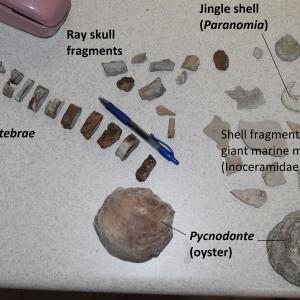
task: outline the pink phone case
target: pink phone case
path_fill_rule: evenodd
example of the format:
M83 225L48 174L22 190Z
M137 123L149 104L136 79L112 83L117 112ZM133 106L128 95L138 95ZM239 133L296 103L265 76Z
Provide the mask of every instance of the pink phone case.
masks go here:
M40 37L49 37L56 33L57 31L63 23L71 7L71 0L0 0L0 21L37 36Z

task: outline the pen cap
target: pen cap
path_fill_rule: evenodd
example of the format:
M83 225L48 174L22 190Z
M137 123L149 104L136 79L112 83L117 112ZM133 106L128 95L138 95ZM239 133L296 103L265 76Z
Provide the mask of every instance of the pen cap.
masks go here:
M174 153L169 151L169 150L163 147L162 146L159 150L159 153L165 158L169 161L172 161L174 164L179 165L179 161L174 157Z

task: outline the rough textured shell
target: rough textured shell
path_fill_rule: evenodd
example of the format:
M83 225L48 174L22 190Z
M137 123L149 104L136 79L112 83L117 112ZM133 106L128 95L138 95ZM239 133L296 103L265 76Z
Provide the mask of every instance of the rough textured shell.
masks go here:
M105 200L102 206L95 217L94 224L96 231L102 244L111 255L126 261L137 262L144 262L158 256L170 241L172 239L173 233L171 228L161 223L162 221L172 226L174 212L171 206L163 201L149 189L141 188L118 188L109 195Z

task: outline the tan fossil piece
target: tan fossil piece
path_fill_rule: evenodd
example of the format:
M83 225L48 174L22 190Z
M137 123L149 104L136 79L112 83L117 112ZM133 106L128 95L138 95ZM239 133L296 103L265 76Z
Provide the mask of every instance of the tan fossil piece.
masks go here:
M238 190L238 189L230 191L232 195L233 195L240 200L245 203L251 206L258 208L264 205L267 201L267 195L265 191L259 189L255 189L251 188L252 189Z
M139 64L144 63L147 59L147 57L146 52L144 52L139 54L138 54L134 56L131 60L131 63L134 64Z
M282 171L266 171L262 172L262 177L264 181L267 186L273 187L285 184L286 182L286 180ZM274 162L270 165L278 165L278 162Z
M233 165L234 166L234 170L226 170L226 176L229 176L237 172L236 169L237 166L241 166L243 165L242 160L240 156L232 155L227 155L225 159L227 164L229 165Z
M292 111L299 112L300 112L300 95L297 95L293 94L292 90L296 83L295 81L288 83L286 89L283 90L281 97L282 104L288 109Z
M102 244L109 253L113 256L123 260L138 263L145 262L159 255L172 239L173 233L171 228L175 212L169 204L163 201L149 189L143 188L116 188L105 200L98 212L94 220L94 227ZM169 226L164 225L163 222Z
M162 105L158 105L156 108L156 113L160 116L174 116L177 114L175 113L166 107Z
M175 118L169 118L168 131L168 138L174 138L175 134Z
M287 124L294 133L300 133L300 124L298 124L293 122L287 121Z
M200 62L199 58L195 55L187 55L181 67L184 69L187 69L191 71L197 71L199 67L200 63Z

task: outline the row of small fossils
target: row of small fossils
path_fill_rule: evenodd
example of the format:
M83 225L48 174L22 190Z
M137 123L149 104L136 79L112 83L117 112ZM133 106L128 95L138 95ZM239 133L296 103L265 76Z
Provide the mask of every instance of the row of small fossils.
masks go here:
M97 142L103 150L111 146L120 139L122 133L122 129L114 123L109 123L107 128L100 137ZM93 111L86 120L81 128L81 132L86 139L89 140L99 127L103 119L103 115L98 112ZM136 149L140 141L134 134L130 134L122 142L117 149L115 154L123 161ZM62 118L61 123L64 129L72 129L75 125L81 113L81 108L74 104L70 104L67 109ZM49 93L49 89L42 86L38 85L35 90L33 95L27 107L34 112L38 112ZM23 80L24 74L15 69L11 71L10 79L5 83L2 91L4 96L12 99L14 92L14 87L11 85L17 85ZM156 164L156 161L150 154L136 172L136 179L141 182L145 181L148 177ZM55 120L64 103L58 99L53 99L48 102L45 107L45 115ZM27 79L23 86L14 97L17 102L21 102L27 95L35 83L32 79ZM6 72L2 62L0 62L0 73L4 73Z

